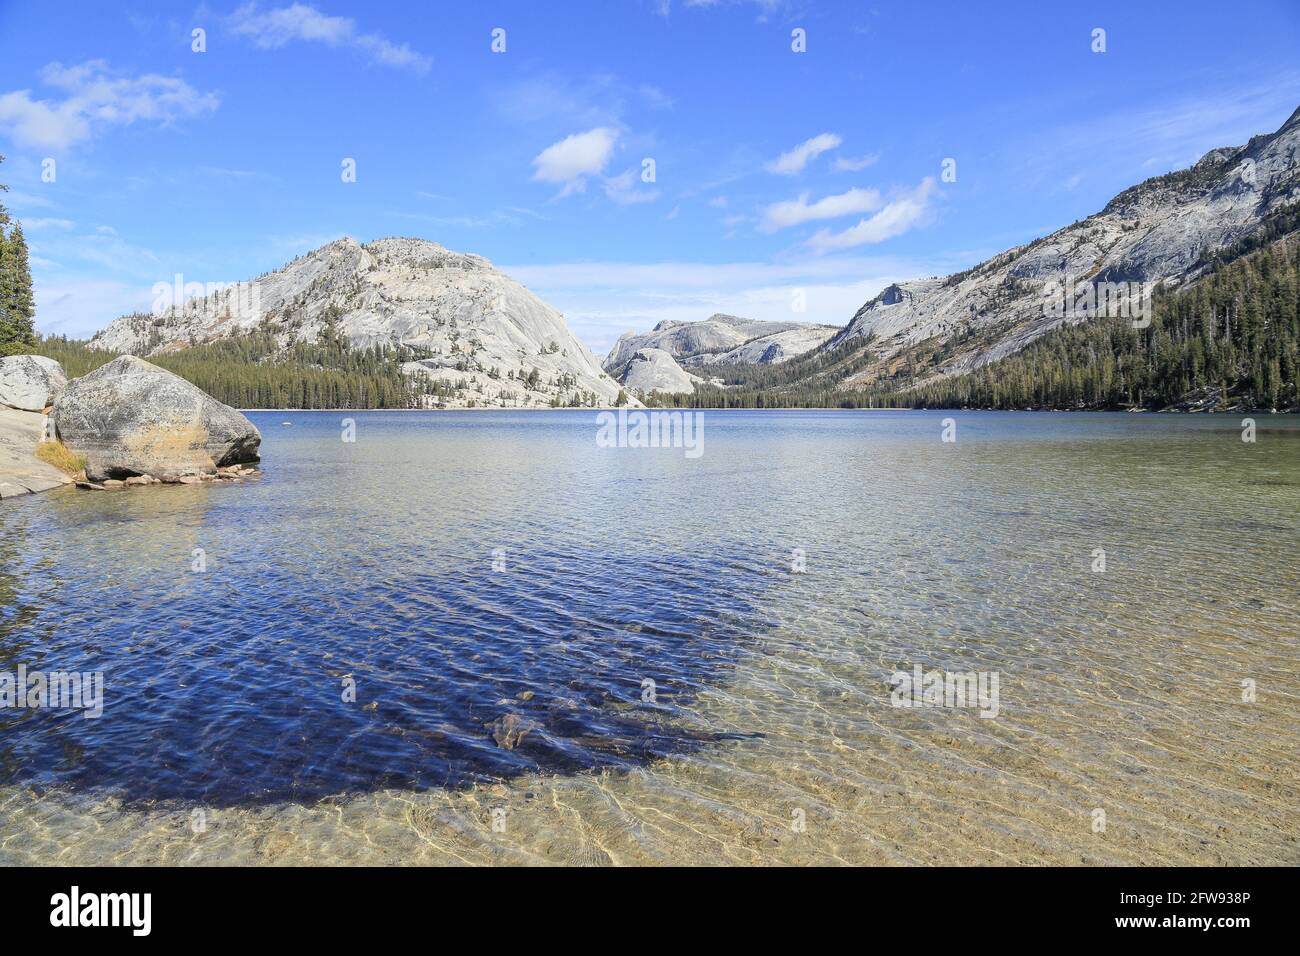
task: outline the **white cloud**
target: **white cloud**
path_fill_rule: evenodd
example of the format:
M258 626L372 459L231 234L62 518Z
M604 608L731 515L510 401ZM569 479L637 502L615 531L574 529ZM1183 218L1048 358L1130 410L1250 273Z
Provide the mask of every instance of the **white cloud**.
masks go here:
M841 194L828 196L811 204L807 203L809 192L802 193L797 199L775 203L766 208L760 230L766 232L772 232L809 221L838 218L842 216L870 212L881 208L881 198L879 192L874 189L853 188Z
M358 34L355 21L346 17L327 15L309 5L298 3L261 12L250 2L238 8L225 22L232 33L250 38L254 45L262 49L278 49L294 41L315 42L334 47L348 46L361 51L373 62L423 73L431 67L431 58L413 50L405 43L394 43L380 33Z
M584 190L587 177L601 174L608 163L619 136L619 131L610 127L598 127L586 132L571 135L543 150L533 161L535 168L533 180L565 184L562 194Z
M859 157L837 156L834 162L834 168L838 171L860 171L873 165L880 159L880 153L870 153Z
M791 150L782 154L775 160L767 164L765 168L770 172L782 175L793 175L803 170L807 164L821 154L840 145L842 141L840 136L832 133L822 133L800 144Z
M629 205L653 201L658 198L658 191L654 189L641 189L636 185L639 181L638 169L634 167L629 169L618 175L605 179L603 185L606 196L620 205Z
M758 10L757 22L762 23L767 21L771 16L789 5L789 0L685 0L683 6L687 8L704 9L725 6L752 6ZM658 12L662 16L667 17L671 8L670 0L661 0Z
M71 229L75 227L75 223L70 220L61 218L41 217L32 218L22 217L21 222L25 231L29 231L53 228L54 229Z
M401 68L408 68L418 73L426 72L430 67L432 62L431 58L416 52L405 43L395 44L378 34L369 34L357 37L355 42L358 47L369 52L374 61L386 65Z
M813 235L806 243L817 252L823 252L854 247L861 245L878 243L897 236L926 221L930 214L930 199L936 187L934 177L926 177L915 189L891 201L868 219L863 219L856 225L837 233L824 229Z
M239 7L229 18L230 29L237 34L251 37L256 46L266 49L280 48L295 40L323 42L332 45L338 45L350 39L354 31L354 23L349 18L325 15L311 6L296 3L291 6L273 9L265 13L259 13L254 3Z
M119 71L112 71L104 60L93 60L68 68L57 62L47 65L39 74L44 83L68 94L63 100L33 99L30 90L24 89L0 95L0 124L19 144L37 148L62 149L90 137L99 129L114 125L129 125L137 121L151 121L165 126L183 117L197 115L217 109L219 100L215 93L201 93L179 78L150 73L133 77Z

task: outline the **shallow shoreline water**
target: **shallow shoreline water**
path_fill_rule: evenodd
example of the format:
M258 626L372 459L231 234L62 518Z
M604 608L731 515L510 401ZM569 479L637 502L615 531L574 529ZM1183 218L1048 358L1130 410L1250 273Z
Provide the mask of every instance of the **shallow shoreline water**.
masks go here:
M240 487L190 486L97 496L60 492L2 511L0 671L18 664L105 669L105 717L1 712L0 863L879 863L1300 863L1298 571L1291 556L1300 530L1300 423L1292 416L1261 420L1256 444L1242 443L1236 416L1013 416L1008 413L704 412L707 438L698 462L673 449L597 449L595 411L453 417L356 411L357 443L345 444L333 413L254 413L265 437L262 479ZM914 666L1000 674L1000 710L892 707L891 674ZM511 711L537 727L516 750L502 751L482 724ZM339 700L339 677L357 678L356 704ZM957 419L957 442L940 442L944 417ZM208 571L192 573L193 549L205 550ZM1242 680L1255 681L1255 702L1242 701ZM1095 549L1106 550L1106 571L1092 571Z

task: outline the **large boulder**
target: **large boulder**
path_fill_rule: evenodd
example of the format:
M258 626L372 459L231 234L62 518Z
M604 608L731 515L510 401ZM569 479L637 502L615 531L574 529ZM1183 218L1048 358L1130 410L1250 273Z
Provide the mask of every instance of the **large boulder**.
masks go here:
M165 481L177 481L183 476L215 473L218 467L257 461L261 437L257 429L244 415L219 402L184 379L134 356L124 355L69 384L55 404L51 414L58 439L87 460L86 473L91 482L147 474Z
M20 355L0 358L0 404L26 411L41 411L52 405L67 384L67 378L58 361L42 356L34 355Z

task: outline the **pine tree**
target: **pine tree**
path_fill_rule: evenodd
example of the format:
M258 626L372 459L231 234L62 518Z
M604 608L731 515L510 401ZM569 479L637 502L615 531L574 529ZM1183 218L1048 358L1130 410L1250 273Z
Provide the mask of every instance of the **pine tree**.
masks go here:
M10 218L4 206L0 203L0 357L33 352L38 344L33 322L34 306L27 248L20 224L16 223L9 229ZM7 191L8 187L0 183L0 192Z
M0 356L32 353L38 345L33 319L35 311L27 247L20 223L15 223L4 243L3 257L0 261L0 299L4 317L0 321Z
M7 237L7 230L10 220L7 210L4 205L0 202L0 343L7 341L9 325L6 291L10 284L11 269ZM0 183L0 194L9 190L7 185ZM7 354L0 349L0 356ZM0 155L0 164L4 158Z

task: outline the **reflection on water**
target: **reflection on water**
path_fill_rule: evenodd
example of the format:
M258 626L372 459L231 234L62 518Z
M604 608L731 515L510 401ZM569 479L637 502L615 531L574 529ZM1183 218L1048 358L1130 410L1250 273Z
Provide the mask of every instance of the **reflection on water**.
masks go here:
M1294 418L1264 418L1256 445L1241 443L1237 418L1101 415L958 414L958 442L940 443L940 413L706 412L704 457L688 461L679 450L597 448L593 413L357 413L357 443L340 442L339 414L255 414L265 437L265 477L248 484L41 495L0 508L0 666L105 671L106 711L98 722L65 712L0 711L0 861L265 862L1298 862L1297 573L1293 552L1300 533L1300 427ZM912 666L1000 673L1000 714L890 707L889 674ZM493 739L505 716L527 732L512 750ZM791 573L793 550L806 555L806 573ZM1244 680L1255 681L1256 701L1242 703ZM1106 551L1106 572L1092 572L1096 549Z

